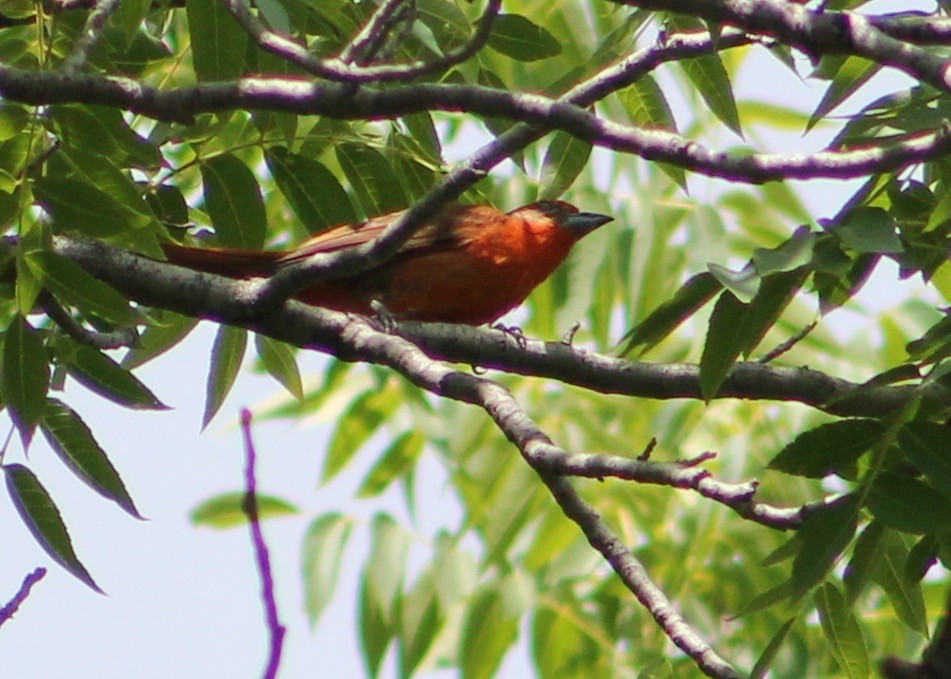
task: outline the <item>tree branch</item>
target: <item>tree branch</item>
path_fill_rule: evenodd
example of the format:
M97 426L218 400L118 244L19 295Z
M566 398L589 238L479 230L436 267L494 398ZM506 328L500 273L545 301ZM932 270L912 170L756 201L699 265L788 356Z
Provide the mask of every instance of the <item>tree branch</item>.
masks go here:
M893 67L944 92L951 92L951 64L942 56L930 53L917 46L906 44L886 34L869 19L860 14L852 12L836 12L810 9L786 0L610 0L617 3L649 10L659 10L689 15L713 22L731 25L751 33L772 37L813 57L821 55L847 54L864 57L881 64Z
M140 303L250 329L300 347L333 354L345 360L367 360L353 355L340 334L348 316L291 300L260 316L250 315L247 309L257 283L196 272L155 260L104 243L57 235L53 240L53 251L70 259L129 298ZM661 364L637 363L587 352L564 344L523 338L518 341L500 331L454 325L401 322L395 330L434 359L480 365L517 374L551 378L599 392L659 399L685 398L700 399L699 368L693 364ZM807 368L786 368L752 362L735 364L717 397L800 402L839 416L875 416L895 411L917 397L929 406L951 406L951 392L939 385L866 387ZM7 238L8 247L17 241Z
M267 28L251 11L244 0L222 0L241 26L262 50L269 52L295 65L314 76L341 83L356 84L410 81L424 76L442 72L469 59L486 45L494 20L501 6L501 0L490 0L469 41L460 47L436 59L400 65L388 64L369 65L351 64L341 58L331 59L322 59L313 55L303 46Z

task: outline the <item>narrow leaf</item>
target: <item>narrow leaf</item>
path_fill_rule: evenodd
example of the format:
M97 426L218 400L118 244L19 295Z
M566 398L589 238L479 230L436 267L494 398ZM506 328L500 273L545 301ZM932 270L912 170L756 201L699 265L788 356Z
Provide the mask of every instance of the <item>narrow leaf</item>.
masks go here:
M49 384L50 374L47 353L40 334L30 326L22 316L16 315L4 335L1 391L4 401L9 408L14 423L20 433L24 447L28 448L37 424L42 417L46 404L46 395Z
M590 156L592 147L590 143L579 139L565 132L558 131L554 134L545 154L539 179L540 189L540 199L554 199L560 197L572 184L585 167Z
M257 353L265 370L279 382L293 396L299 400L303 398L303 391L300 373L293 350L288 344L257 333L255 337L255 345Z
M792 574L794 599L801 597L826 577L854 535L858 519L860 495L854 494L846 496L820 508L807 518L799 530L797 537L800 543L800 548L793 563Z
M29 469L19 464L5 464L3 468L8 492L17 511L34 538L53 560L96 592L104 594L76 555L66 527L59 511L46 489Z
M234 18L222 4L205 0L187 0L186 7L194 70L200 82L235 80L243 74L244 59L247 36Z
M105 498L112 500L134 517L142 519L117 471L95 439L90 429L76 412L57 399L49 399L40 428L50 446L68 468L87 485Z
M338 513L329 513L318 517L311 523L305 535L302 550L302 573L306 613L312 627L316 626L321 614L330 601L334 593L342 559L353 525L353 519Z
M201 170L206 208L211 218L219 243L224 246L248 249L258 249L263 247L267 223L263 199L258 182L245 163L232 154L225 154L202 162Z
M272 175L300 221L308 232L316 233L343 223L353 223L358 220L349 198L337 179L322 163L298 154L292 153L281 147L273 147L266 153L265 158Z
M71 377L93 392L118 404L131 409L163 410L169 408L157 398L154 393L129 371L121 366L109 356L94 348L71 341L61 339L57 344L57 355L66 367Z
M870 667L867 649L859 625L840 591L831 583L825 583L817 590L814 599L819 615L821 626L832 653L844 674L851 679L866 679L870 674Z
M242 363L246 347L247 337L247 330L224 325L220 325L216 335L211 354L211 361L206 390L206 398L205 409L202 420L202 428L206 427L217 413L231 389L235 381Z

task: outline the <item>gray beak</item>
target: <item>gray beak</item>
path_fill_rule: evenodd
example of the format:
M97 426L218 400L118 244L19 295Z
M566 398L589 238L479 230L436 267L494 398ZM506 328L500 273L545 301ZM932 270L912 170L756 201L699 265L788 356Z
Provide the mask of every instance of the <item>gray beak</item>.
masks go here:
M605 224L613 221L613 217L596 213L582 212L569 214L564 224L574 232L579 239Z

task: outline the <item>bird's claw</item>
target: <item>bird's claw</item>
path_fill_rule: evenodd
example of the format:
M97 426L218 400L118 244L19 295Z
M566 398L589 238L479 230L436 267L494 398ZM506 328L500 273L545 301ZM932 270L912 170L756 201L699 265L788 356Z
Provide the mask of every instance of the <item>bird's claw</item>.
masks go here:
M387 309L381 301L375 299L370 301L370 306L376 316L371 318L371 322L383 333L391 334L396 330L398 323L395 315Z
M527 346L527 338L521 328L517 326L509 326L499 323L495 323L491 327L512 338L520 349L525 349Z

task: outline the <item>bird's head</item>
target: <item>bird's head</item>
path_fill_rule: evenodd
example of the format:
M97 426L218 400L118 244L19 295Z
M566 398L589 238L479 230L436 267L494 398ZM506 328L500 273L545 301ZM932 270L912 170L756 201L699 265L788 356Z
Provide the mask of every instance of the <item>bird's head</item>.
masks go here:
M544 200L522 207L509 214L522 213L526 211L533 211L550 219L559 225L571 231L576 240L581 238L601 226L612 221L613 217L597 213L582 212L576 207L564 201L552 200Z

